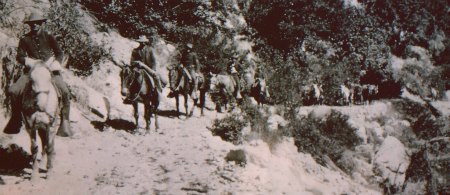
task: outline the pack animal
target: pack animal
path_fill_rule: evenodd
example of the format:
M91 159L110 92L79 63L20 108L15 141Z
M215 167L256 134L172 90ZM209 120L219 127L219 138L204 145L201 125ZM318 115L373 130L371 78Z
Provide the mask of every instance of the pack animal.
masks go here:
M253 97L258 104L258 105L262 106L266 103L267 103L268 98L270 98L270 94L269 93L267 84L265 79L261 79L259 78L257 79L256 79L254 84L251 87L250 92L250 96Z
M349 105L353 102L350 101L354 98L351 97L352 93L351 90L344 85L340 85L338 91L337 96L337 100L340 105Z
M157 116L158 107L160 102L157 88L155 82L151 76L142 69L137 68L133 68L129 66L123 66L120 73L121 83L121 95L128 99L124 99L129 103L133 105L136 128L138 127L139 112L138 111L138 103L144 103L144 116L146 123L146 133L150 133L151 124L151 120L152 114L154 114L155 126L155 130L159 130L159 126Z
M189 112L188 104L189 94L191 94L194 88L193 83L190 83L188 78L182 70L176 68L172 68L169 72L169 79L170 87L175 98L176 102L176 111L179 118L179 95L183 95L184 97L185 114L188 117L193 115L195 106L199 106L201 110L201 115L204 115L205 96L207 89L207 84L205 78L201 73L197 73L198 85L198 91L200 94L200 101L198 105L198 99L193 99L194 103L194 107ZM178 90L174 90L178 84L180 86Z
M227 105L231 103L231 109L233 109L235 105L236 101L235 94L238 93L237 90L236 84L235 82L230 75L220 74L212 74L211 72L210 77L210 85L209 90L210 94L214 97L216 104L216 110L221 113L221 108L223 104L226 110L227 108L228 110Z
M377 97L378 91L378 86L376 85L370 84L366 84L368 85L363 85L363 89L362 94L364 101L365 104L372 104Z

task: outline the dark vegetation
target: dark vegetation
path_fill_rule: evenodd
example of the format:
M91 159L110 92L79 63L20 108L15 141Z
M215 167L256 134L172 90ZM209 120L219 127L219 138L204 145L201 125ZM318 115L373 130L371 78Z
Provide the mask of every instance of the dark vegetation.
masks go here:
M350 126L347 122L349 117L337 111L332 110L332 112L325 117L327 118L320 118L316 117L311 114L305 117L298 119L291 119L289 124L286 128L290 131L300 152L309 153L321 164L325 164L324 155L329 156L334 162L338 161L345 150L354 150L355 146L359 145L362 141L356 134L357 129Z

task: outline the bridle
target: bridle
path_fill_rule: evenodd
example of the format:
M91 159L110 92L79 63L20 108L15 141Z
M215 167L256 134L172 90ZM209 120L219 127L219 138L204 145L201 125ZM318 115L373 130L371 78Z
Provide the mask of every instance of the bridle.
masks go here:
M136 73L137 75L136 71L132 70L129 66L125 66L121 73L122 82L125 82L125 85L128 90L129 90L131 86L137 82L137 79L135 79ZM136 93L136 96L130 99L133 101L136 101L139 97L139 93Z

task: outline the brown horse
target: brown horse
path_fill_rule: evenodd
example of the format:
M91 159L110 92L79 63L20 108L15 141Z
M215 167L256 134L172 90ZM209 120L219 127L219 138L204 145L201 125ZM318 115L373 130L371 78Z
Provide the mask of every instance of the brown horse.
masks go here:
M136 128L138 127L139 112L138 111L138 103L143 103L145 111L144 112L144 116L146 123L146 133L150 133L151 119L152 113L154 114L155 122L155 130L159 129L157 118L157 114L159 103L159 98L158 91L156 87L154 79L146 72L142 69L136 68L132 68L129 66L123 66L120 73L121 83L121 94L127 98L126 103L129 103L133 105Z
M31 180L34 181L39 178L39 166L37 160L38 146L36 138L36 134L38 134L41 140L42 146L41 150L42 152L42 156L41 160L47 159L47 179L51 177L54 159L55 155L54 140L57 130L54 126L54 123L58 116L59 111L61 107L61 103L59 99L57 89L52 81L52 75L46 64L49 64L40 60L33 64L29 64L30 69L29 73L31 84L25 88L22 100L22 108L21 112L24 119L25 125L26 128L31 140L32 166Z
M194 108L198 104L198 99L193 99L194 103L194 106L189 112L188 103L189 96L193 91L194 86L193 83L189 82L188 76L186 75L182 69L176 68L172 68L169 72L169 80L171 91L176 100L176 105L177 117L179 117L179 96L180 94L184 96L185 115L188 117L192 116L194 112ZM204 115L205 96L207 89L205 79L203 75L197 72L198 86L198 91L200 94L200 105L198 105L201 109L201 115ZM175 91L177 85L181 86ZM198 92L193 92L196 93Z
M226 110L227 108L227 104L230 103L231 105L231 109L234 109L236 102L235 94L238 93L235 81L233 80L231 75L219 74L209 74L211 75L210 80L210 86L209 90L210 94L214 97L216 104L216 111L221 112L221 107L223 104Z

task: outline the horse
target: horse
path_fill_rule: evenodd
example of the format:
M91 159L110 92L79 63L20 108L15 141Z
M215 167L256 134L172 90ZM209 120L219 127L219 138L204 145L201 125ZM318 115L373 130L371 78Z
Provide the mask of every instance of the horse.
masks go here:
M308 105L313 105L317 104L322 105L323 101L322 89L321 85L315 84L311 84L313 85L307 85L301 88L303 95L304 99L304 103Z
M434 101L438 100L439 94L438 90L434 89L436 88L431 87L430 91L431 93L431 97L433 101Z
M197 104L199 99L193 99L194 105L189 114L188 103L188 96L192 93L194 89L193 83L190 83L187 75L181 69L173 68L169 70L169 80L171 91L176 101L176 105L177 117L179 117L179 96L180 94L184 96L185 109L185 113L186 117L192 116L194 111L194 107L197 105L201 108L201 116L205 115L204 114L204 107L205 103L206 85L205 78L202 73L197 73L198 85L198 90L200 94L200 100L199 105ZM178 84L180 86L178 90L174 91Z
M254 84L252 84L250 91L250 96L253 97L258 104L258 105L263 106L267 101L267 100L270 96L269 91L268 93L268 88L266 84L266 80L264 79L259 78L255 80Z
M134 109L135 125L138 129L138 123L139 116L138 107L138 103L144 103L144 116L146 123L146 133L150 133L151 119L152 113L154 114L155 124L155 130L157 131L159 127L157 116L157 114L159 103L159 97L158 90L154 81L153 77L148 74L145 70L137 68L133 68L129 66L122 66L120 74L121 82L121 95L126 97L125 103L131 103Z
M358 84L353 84L350 90L352 94L350 96L353 98L352 101L355 104L363 104L364 100L363 93L363 86L362 86Z
M221 107L222 103L225 107L226 110L227 108L227 104L230 103L231 105L231 109L233 109L235 105L236 101L235 94L238 93L235 81L233 80L231 75L219 74L214 74L210 73L210 84L209 91L216 103L216 111L221 112Z
M31 82L25 89L23 95L21 112L24 119L25 126L31 141L32 165L31 181L36 181L39 177L39 167L37 159L38 147L36 137L36 133L38 134L41 140L42 148L41 147L42 155L41 160L47 158L47 162L46 166L47 170L47 179L51 178L55 154L55 146L54 141L57 130L54 126L54 124L62 107L59 92L58 90L52 81L52 73L46 64L54 58L52 58L47 62L44 62L40 59L33 64L29 64L30 69L29 74Z
M369 84L367 85L363 85L362 95L366 104L372 104L375 99L376 99L376 95L378 94L378 87L377 85Z
M344 85L340 85L339 88L337 95L338 96L337 100L340 105L350 105L353 98L351 97L352 93L351 90Z

